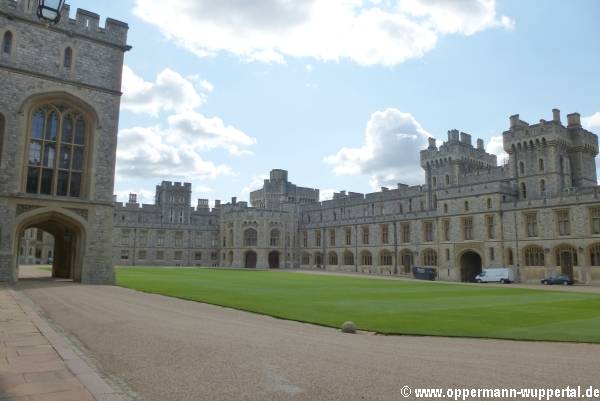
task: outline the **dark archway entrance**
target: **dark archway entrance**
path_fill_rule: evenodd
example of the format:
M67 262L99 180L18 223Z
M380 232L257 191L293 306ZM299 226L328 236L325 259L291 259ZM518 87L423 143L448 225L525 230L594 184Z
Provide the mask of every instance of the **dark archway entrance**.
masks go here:
M478 253L472 251L468 251L463 253L460 260L461 272L461 282L474 282L477 275L482 272L482 262L481 258Z
M269 253L268 261L269 259L269 268L273 269L277 269L280 267L280 263L279 261L280 257L279 256L279 252L275 251L273 251Z
M245 268L256 268L257 262L257 256L256 252L252 251L247 251L245 255Z
M66 216L57 212L47 212L33 217L22 223L16 233L18 241L16 249L17 254L15 259L16 267L18 268L20 256L21 248L25 247L24 240L24 233L28 231L45 232L51 235L54 240L54 245L52 250L49 254L51 255L52 277L58 278L71 279L81 283L82 275L83 255L85 247L85 241L83 228L77 222Z

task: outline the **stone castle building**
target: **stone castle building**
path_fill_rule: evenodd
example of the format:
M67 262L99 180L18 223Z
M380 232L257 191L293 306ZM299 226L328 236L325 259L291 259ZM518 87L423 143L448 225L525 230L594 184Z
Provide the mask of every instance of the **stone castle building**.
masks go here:
M447 141L437 148L435 138L430 138L428 148L421 151L421 165L425 173L425 184L413 186L398 184L397 188L382 188L380 192L365 194L344 191L335 194L332 200L318 202L318 190L298 187L288 182L286 170L273 170L261 189L250 193L252 208L245 202L216 203L210 211L207 200L201 199L195 209L190 206L191 184L164 182L156 188L156 205L138 205L133 194L126 205L117 203L115 208L114 263L130 265L192 265L238 267L320 269L386 275L409 275L413 266L434 267L442 280L469 281L484 267L513 267L520 282L537 282L548 274L562 272L583 283L600 283L600 188L597 184L595 157L598 152L597 136L582 128L579 113L568 114L566 125L562 123L559 110L553 110L553 119L529 125L516 115L511 117L509 129L503 133L504 148L510 157L505 165L498 166L496 156L486 152L480 138L473 147L471 135L455 130L449 131Z
M24 232L32 228L45 231L54 237L53 275L87 283L114 283L114 266L111 260L113 227L113 199L115 164L122 70L128 28L127 24L108 18L102 28L98 14L79 9L74 20L69 17L69 6L65 4L60 22L52 27L42 22L36 17L37 1L13 0L0 0L0 121L0 219L3 223L0 229L0 281L15 281L18 276L20 250L25 248Z

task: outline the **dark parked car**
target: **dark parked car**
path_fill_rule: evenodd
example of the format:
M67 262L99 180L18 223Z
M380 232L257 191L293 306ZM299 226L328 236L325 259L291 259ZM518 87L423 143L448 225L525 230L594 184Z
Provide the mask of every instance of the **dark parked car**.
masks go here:
M566 285L571 285L574 283L573 279L568 276L568 275L563 274L559 274L557 275L552 275L541 280L541 283L545 285L561 284Z

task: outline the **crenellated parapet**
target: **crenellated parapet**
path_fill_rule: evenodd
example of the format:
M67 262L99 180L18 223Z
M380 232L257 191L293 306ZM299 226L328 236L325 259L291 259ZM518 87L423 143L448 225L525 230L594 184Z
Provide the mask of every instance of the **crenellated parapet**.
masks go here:
M83 9L77 9L75 19L70 18L70 6L66 3L62 10L60 22L49 28L53 30L61 30L66 32L70 36L79 36L117 46L125 49L128 48L127 43L128 24L111 18L106 18L104 26L100 26L100 15ZM26 20L31 23L44 24L37 18L37 1L28 1L0 0L0 15L3 14L9 18Z

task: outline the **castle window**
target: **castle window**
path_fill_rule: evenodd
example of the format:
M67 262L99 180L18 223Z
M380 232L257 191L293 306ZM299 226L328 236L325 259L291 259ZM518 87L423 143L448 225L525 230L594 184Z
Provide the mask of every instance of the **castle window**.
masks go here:
M524 174L525 172L525 167L524 162L520 162L519 165L519 170L520 174Z
M257 244L257 232L254 228L250 228L244 231L244 246L256 246Z
M304 265L309 265L310 263L310 254L306 252L305 251L302 255L301 262Z
M336 234L335 229L331 229L329 235L330 233L330 246L335 246L336 238Z
M530 213L526 213L525 215L526 227L527 232L526 233L528 237L535 237L538 235L537 220L537 214L536 212L532 212Z
M128 260L129 258L129 250L121 250L121 260Z
M277 229L273 229L270 234L270 246L274 247L278 247L280 244L280 237L281 235L279 230Z
M8 31L4 33L4 35L2 43L2 52L8 54L10 54L12 51L13 36L12 32Z
M346 228L345 231L345 235L346 245L351 245L351 238L352 238L351 234L351 230L350 228Z
M545 266L544 257L544 252L542 248L537 246L531 246L524 249L525 263L526 266Z
M389 242L389 226L386 224L385 224L381 226L381 238L382 244L388 244Z
M557 221L558 225L558 229L559 235L570 235L570 223L569 210L560 210L556 212Z
M202 258L202 252L198 252L198 251L194 253L194 259L197 260L201 260Z
M321 234L320 230L316 230L315 233L315 246L320 247L321 245Z
M4 138L5 122L4 117L1 113L0 116L0 164L2 160L2 155Z
M380 265L385 266L391 266L392 264L392 253L386 250L382 250L380 254Z
M544 161L541 157L538 161L539 172L540 171L544 171Z
M423 251L422 256L422 261L423 265L428 266L437 266L437 255L435 251L431 249L427 249Z
M546 184L544 179L543 179L541 180L540 181L540 192L543 197L545 194L546 188Z
M62 106L59 108L49 105L37 109L32 116L27 168L26 193L75 197L81 197L86 150L87 124L81 115Z
M308 247L308 233L309 232L305 231L303 233L303 245L305 248Z
M470 202L466 201L464 203L464 209L465 211L469 211L469 203Z
M450 183L450 179L449 175L446 175L445 178L446 185L449 185Z
M429 221L423 222L424 239L425 242L432 242L433 240L433 222Z
M492 200L491 198L487 198L487 208L490 209L492 208Z
M591 266L600 266L600 244L596 244L590 247L590 262Z
M372 264L372 255L371 253L367 251L363 251L361 254L361 264L367 266L373 265Z
M444 213L448 213L448 205L445 203L444 202L443 209Z
M346 251L343 256L343 264L348 266L350 265L354 265L354 255L352 252L348 251Z
M64 52L63 65L64 68L70 70L72 66L72 58L73 56L71 47L67 47Z
M338 265L338 258L337 253L333 252L330 252L329 255L329 265Z
M138 259L143 260L145 260L147 254L145 250L140 250L138 253Z
M472 240L473 238L473 218L469 217L467 218L463 218L463 236L464 240Z
M508 266L509 265L514 265L514 258L512 249L509 248L507 251Z
M597 207L595 208L590 209L590 213L591 233L594 234L600 234L600 208Z
M521 197L522 199L526 199L527 198L527 194L526 185L525 183L521 183Z
M409 243L410 241L410 224L408 223L405 223L401 224L401 241L404 243Z
M445 251L446 257L446 261L449 261L450 259L450 249L446 249Z
M432 180L433 184L433 188L436 188L437 184L437 178L435 177L434 176Z
M488 239L494 239L495 237L495 220L493 215L489 215L487 216L486 217L486 221L487 229Z
M368 245L369 243L369 227L367 226L363 227L362 226L362 231L363 245Z

